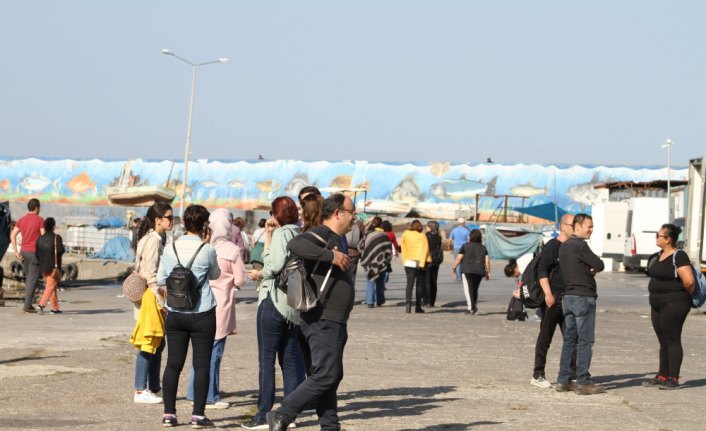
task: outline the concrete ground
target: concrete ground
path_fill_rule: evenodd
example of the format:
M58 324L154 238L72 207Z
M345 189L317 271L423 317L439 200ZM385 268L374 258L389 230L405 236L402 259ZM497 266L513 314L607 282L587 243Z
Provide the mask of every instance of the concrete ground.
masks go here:
M436 307L423 314L404 314L404 273L397 261L387 291L388 303L378 309L356 304L349 325L349 340L345 354L345 377L339 389L340 416L345 430L565 430L706 430L706 413L702 405L706 395L706 317L700 310L690 313L683 332L684 357L681 390L669 391L641 387L641 381L652 376L657 367L658 345L650 323L644 274L599 273L599 311L591 373L610 390L604 395L582 396L531 387L534 344L539 325L537 321L511 322L504 318L513 282L501 276L502 262L494 262L492 280L481 283L479 315L464 315L465 304L459 282L451 281L449 255L439 275L439 297ZM8 301L0 310L2 333L0 340L0 430L58 429L77 430L159 430L162 405L137 405L132 402L135 350L127 342L134 323L130 303L121 297L118 284L86 285L60 292L64 315L23 315L19 301ZM232 403L231 409L207 411L219 428L233 429L253 415L257 398L257 354L255 330L256 296L252 283L238 293L237 315L239 334L229 338L221 371L223 399ZM556 378L561 337L558 333L547 363L547 377L553 382ZM184 399L188 375L184 371L179 390L178 412L181 422L190 418L190 407ZM303 416L296 422L299 430L318 430L316 416ZM364 299L364 285L360 272L357 287L359 300Z

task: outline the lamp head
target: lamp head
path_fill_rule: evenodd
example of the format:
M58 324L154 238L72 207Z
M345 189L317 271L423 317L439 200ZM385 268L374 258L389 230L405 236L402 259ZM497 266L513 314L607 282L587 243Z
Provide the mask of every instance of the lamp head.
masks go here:
M219 63L223 63L224 64L229 62L229 59L227 58L219 58L218 61Z
M166 55L174 55L174 52L172 50L168 49L162 49L161 52Z

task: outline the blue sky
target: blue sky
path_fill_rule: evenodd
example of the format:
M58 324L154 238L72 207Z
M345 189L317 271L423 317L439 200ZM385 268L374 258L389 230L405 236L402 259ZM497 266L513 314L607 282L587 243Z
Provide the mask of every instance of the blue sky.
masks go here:
M673 136L672 164L685 166L690 158L705 156L706 128L706 2L696 1L384 1L122 1L118 2L5 0L0 17L0 39L4 41L0 65L4 82L0 103L1 157L30 157L183 159L192 68L159 52L166 47L197 63L227 56L232 62L199 68L192 136L192 159L253 159L262 154L266 159L421 161L483 162L488 157L502 163L582 163L624 165L662 165L666 163L665 138Z

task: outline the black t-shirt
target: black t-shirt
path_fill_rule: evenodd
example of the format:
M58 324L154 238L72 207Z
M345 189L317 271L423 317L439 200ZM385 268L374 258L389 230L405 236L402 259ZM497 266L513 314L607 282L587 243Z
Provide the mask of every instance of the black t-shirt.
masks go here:
M676 274L675 264L679 268L690 264L690 260L686 252L679 250L673 255L669 255L660 262L659 257L661 253L651 256L648 262L647 274L650 278L648 289L651 294L678 293L682 292L689 295L684 289L682 281Z
M555 294L560 293L564 293L565 289L565 284L559 266L558 256L561 243L558 239L554 238L547 242L542 249L541 254L541 259L537 267L537 279L549 278L551 291Z
M464 244L459 253L463 255L461 263L461 272L466 273L480 275L485 275L485 256L488 255L487 249L481 243L475 242L469 242Z

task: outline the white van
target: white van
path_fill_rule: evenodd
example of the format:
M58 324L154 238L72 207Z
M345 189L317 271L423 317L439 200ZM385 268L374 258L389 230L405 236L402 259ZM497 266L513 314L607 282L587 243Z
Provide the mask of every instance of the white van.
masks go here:
M607 271L613 270L614 264L616 265L623 261L626 238L626 221L628 217L629 207L629 201L620 201L618 202L605 202L597 203L592 206L591 214L593 219L594 227L592 235L589 244L593 252L603 260Z
M656 235L662 225L669 222L669 216L668 201L666 197L659 198L655 197L636 197L629 200L628 207L625 248L623 260L626 270L637 270L646 268L648 257L659 250L656 244Z

